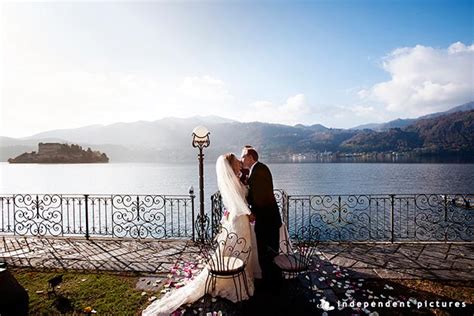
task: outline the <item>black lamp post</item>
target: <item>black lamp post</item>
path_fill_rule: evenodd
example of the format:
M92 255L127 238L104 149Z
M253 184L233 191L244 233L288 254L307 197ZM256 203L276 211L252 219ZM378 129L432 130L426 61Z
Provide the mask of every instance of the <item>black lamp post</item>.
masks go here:
M210 133L205 126L198 126L193 130L192 134L193 138L192 143L193 147L199 149L198 159L199 163L199 178L200 200L200 213L198 217L198 221L200 225L200 235L201 242L204 242L204 235L205 231L204 226L205 222L204 205L204 183L203 162L204 158L203 149L210 145L210 141L209 137Z

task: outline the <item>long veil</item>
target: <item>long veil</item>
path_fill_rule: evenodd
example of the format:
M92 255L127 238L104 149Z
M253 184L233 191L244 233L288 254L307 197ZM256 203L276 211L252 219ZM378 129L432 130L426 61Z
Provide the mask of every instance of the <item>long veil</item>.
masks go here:
M224 206L230 211L230 216L236 217L242 215L247 215L251 213L245 199L247 189L236 176L231 166L227 161L224 155L221 155L217 160L216 167L217 182Z
M204 295L206 278L209 272L206 267L195 278L183 287L168 293L148 306L142 313L143 316L169 315L183 305L188 303L192 303L198 300ZM245 201L246 189L240 182L233 171L230 163L226 160L223 154L217 159L216 166L217 180L219 188L224 205L229 211L229 216L234 217L251 213Z

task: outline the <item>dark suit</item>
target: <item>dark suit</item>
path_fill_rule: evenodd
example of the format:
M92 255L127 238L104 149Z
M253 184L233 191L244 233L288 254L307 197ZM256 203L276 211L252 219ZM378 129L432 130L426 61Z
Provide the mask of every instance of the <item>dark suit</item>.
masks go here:
M279 244L279 230L282 223L278 206L274 196L272 175L268 167L264 163L257 162L254 166L248 179L249 190L247 199L250 206L251 211L255 216L256 220L255 225L255 230L257 242L259 262L262 270L262 276L265 283L270 283L278 282L281 277L281 273L273 262L274 257L278 254Z
M245 185L247 185L247 184L249 173L250 172L249 169L244 169L244 168L240 170L241 172L240 176L239 179L240 177L240 182Z

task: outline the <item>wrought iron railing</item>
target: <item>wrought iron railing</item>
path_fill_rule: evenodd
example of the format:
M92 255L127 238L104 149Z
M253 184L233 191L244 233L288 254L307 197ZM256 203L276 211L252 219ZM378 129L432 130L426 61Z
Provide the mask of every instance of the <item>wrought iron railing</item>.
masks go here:
M82 235L88 238L92 236L125 237L142 239L147 238L163 239L168 238L195 238L194 195L191 191L189 195L121 195L117 194L105 195L24 194L0 195L0 233L5 234L43 236L69 236Z
M0 195L0 234L44 236L94 236L165 239L172 238L186 238L205 240L213 237L218 231L223 210L221 198L218 192L211 197L211 210L202 216L195 215L194 192L187 195L95 195L27 194ZM436 194L390 195L289 195L284 190L274 190L283 220L286 224L291 235L298 238L298 232L305 231L305 238L312 238L324 241L376 241L387 242L410 241L474 241L474 195L467 194L447 195Z
M440 195L442 194L382 195L288 195L283 190L275 190L275 196L280 208L281 215L288 228L290 235L296 238L299 232L305 232L303 237L317 239L321 241L373 241L377 242L420 241L474 241L474 195L466 194ZM211 200L216 203L218 195L216 193ZM217 213L212 215L213 219L221 215ZM211 208L219 213L219 208Z

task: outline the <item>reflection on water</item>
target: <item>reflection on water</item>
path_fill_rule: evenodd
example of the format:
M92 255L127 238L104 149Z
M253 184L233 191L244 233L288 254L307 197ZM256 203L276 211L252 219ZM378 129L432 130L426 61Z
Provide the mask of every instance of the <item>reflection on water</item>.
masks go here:
M355 155L349 154L346 156L323 156L316 158L310 158L299 155L293 157L292 162L303 163L474 163L474 155L425 155L393 154L362 155Z
M422 193L471 193L474 186L474 164L404 164L382 163L275 163L269 165L272 172L275 188L282 188L291 195L300 194L379 194ZM105 164L79 164L73 165L55 164L51 165L37 164L16 164L0 163L0 193L27 193L112 194L187 194L190 185L198 192L198 164L115 163ZM205 163L205 186L206 204L212 193L217 190L215 167L214 163Z

